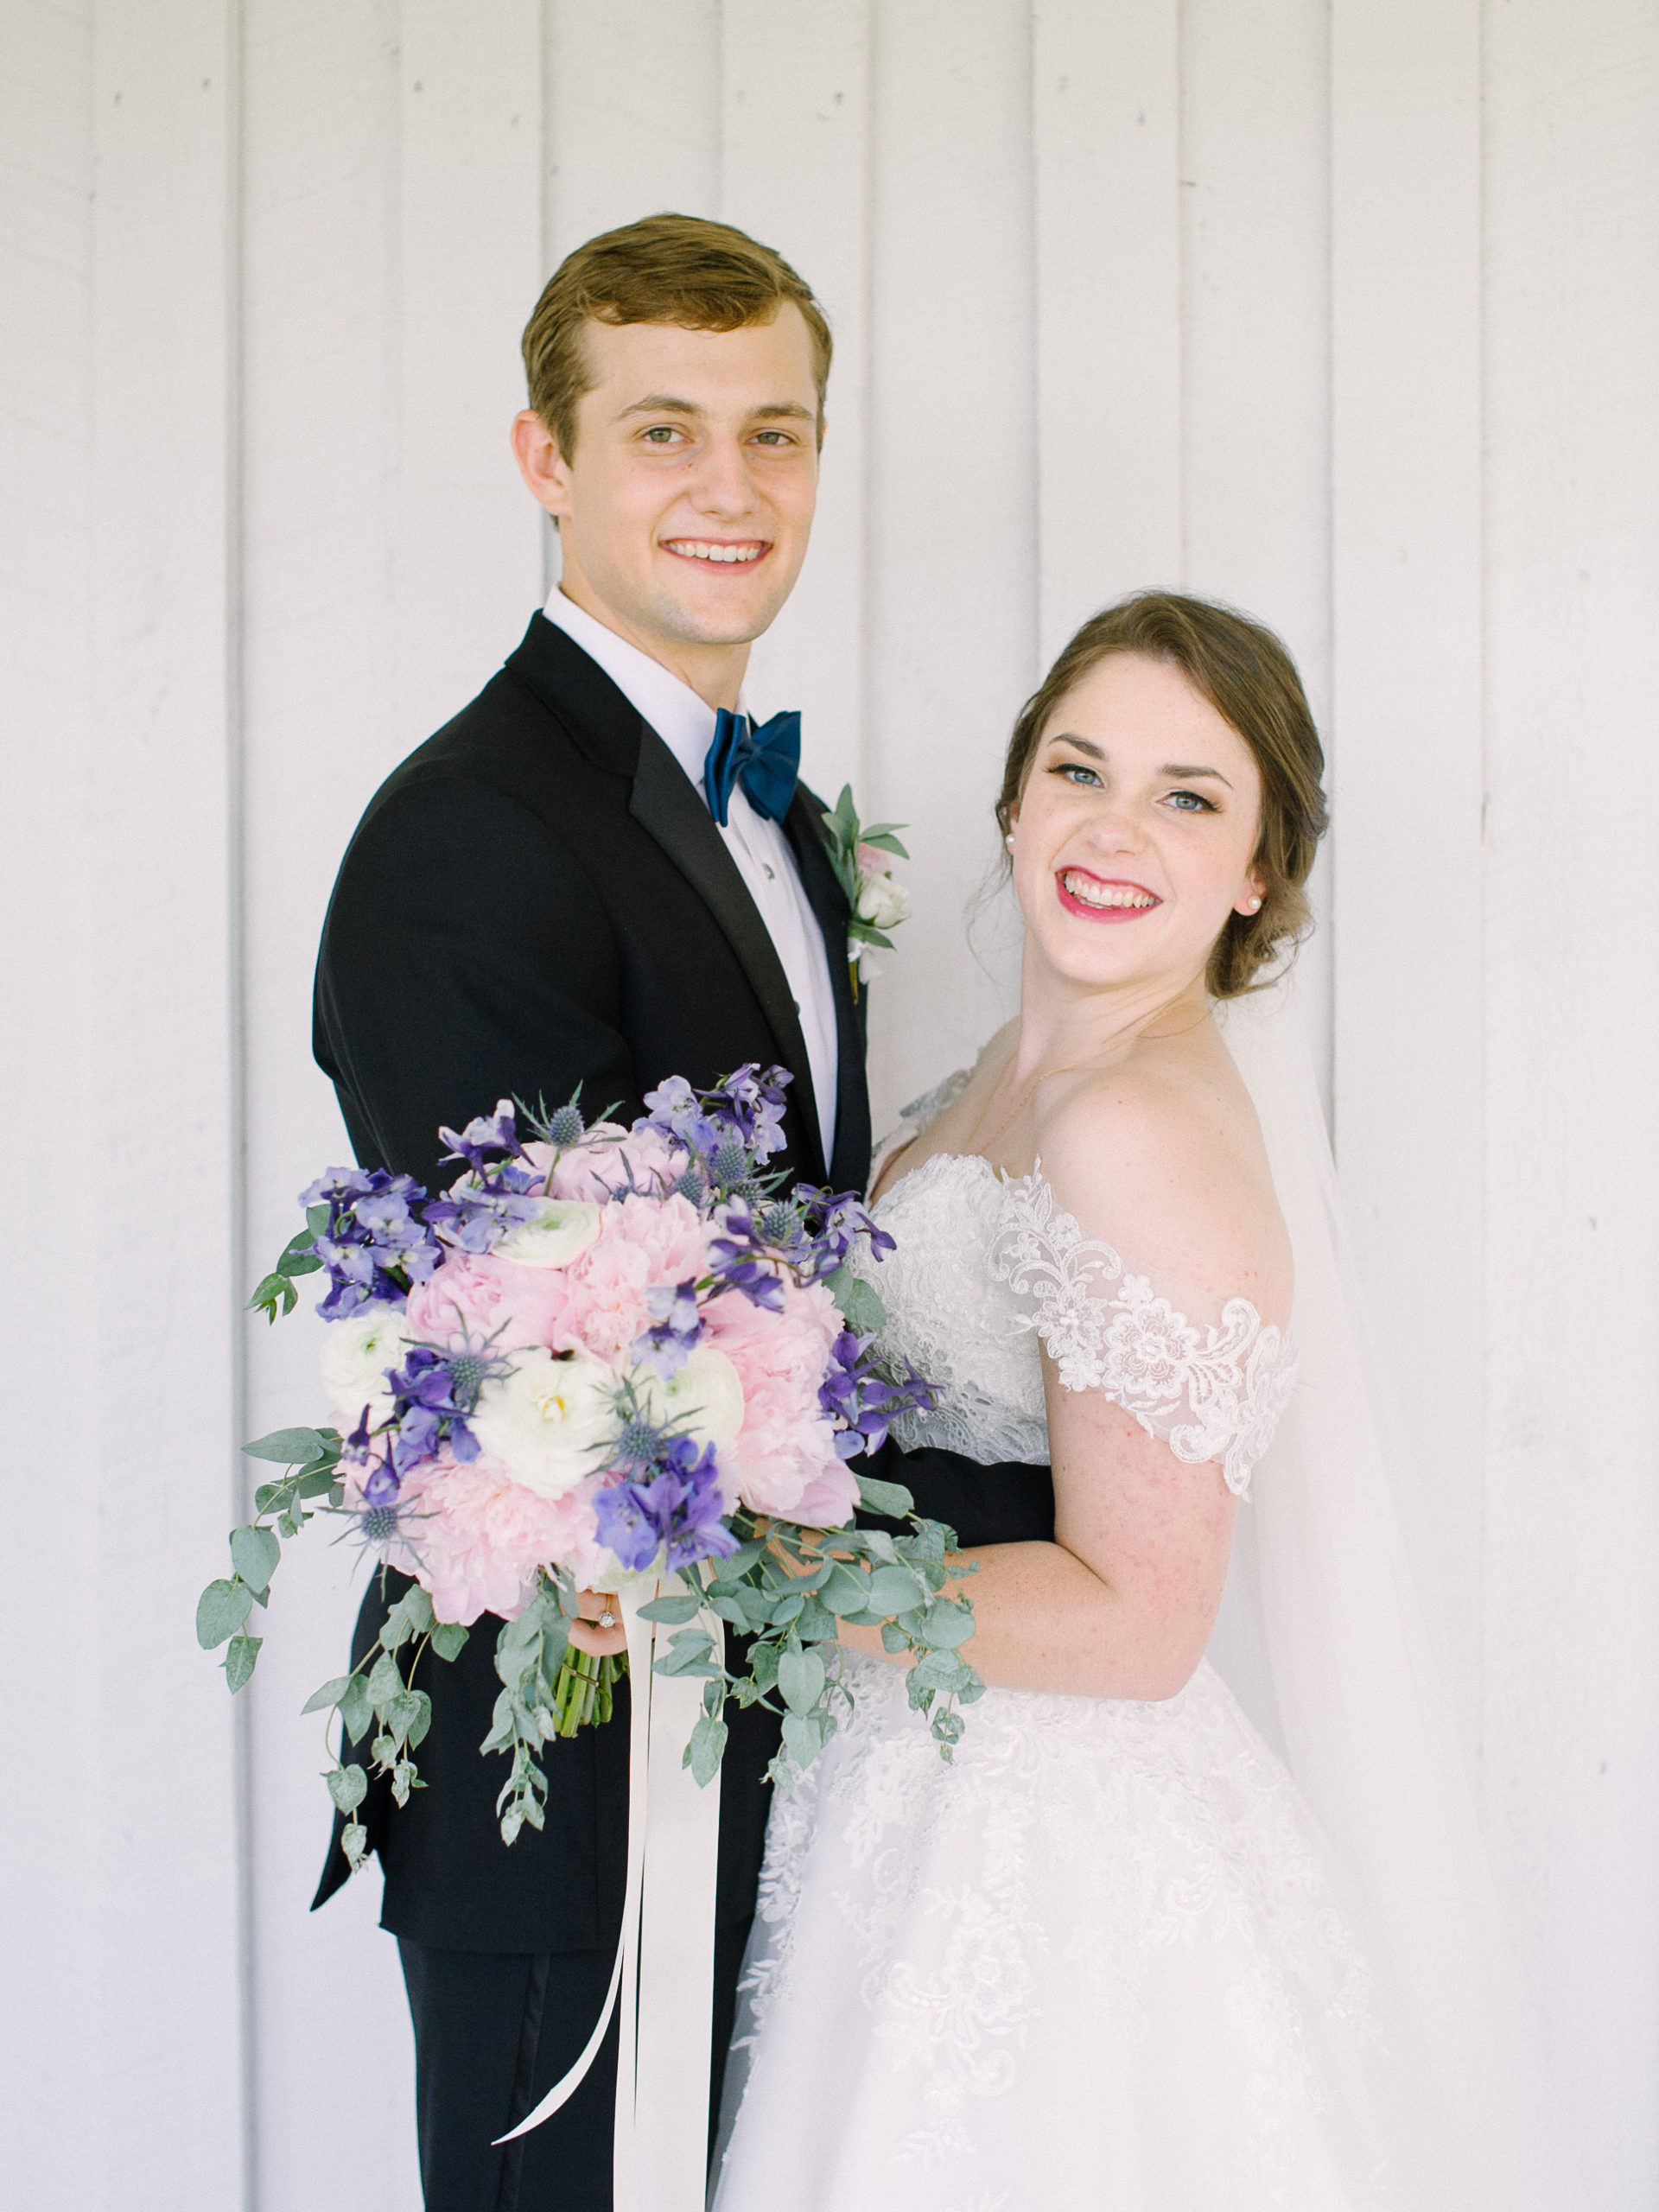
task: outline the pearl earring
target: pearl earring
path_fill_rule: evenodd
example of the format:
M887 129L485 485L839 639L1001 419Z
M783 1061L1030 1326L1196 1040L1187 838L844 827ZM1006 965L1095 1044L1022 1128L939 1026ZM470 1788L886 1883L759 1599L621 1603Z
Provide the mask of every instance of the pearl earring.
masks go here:
M1260 910L1262 901L1260 896L1254 896L1247 902L1244 911L1249 914L1253 915Z
M1011 851L1014 842L1013 833L1009 832L1005 836L1005 846Z

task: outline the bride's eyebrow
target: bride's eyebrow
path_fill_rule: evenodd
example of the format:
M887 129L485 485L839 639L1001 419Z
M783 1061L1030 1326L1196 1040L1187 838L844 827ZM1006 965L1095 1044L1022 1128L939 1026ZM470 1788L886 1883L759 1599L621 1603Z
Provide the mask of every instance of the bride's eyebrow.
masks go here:
M1219 771L1198 764L1165 764L1158 772L1160 777L1188 780L1208 779L1219 781L1230 790L1230 782ZM1080 751L1103 763L1108 760L1107 749L1094 741L1071 733L1061 732L1053 734L1049 741L1053 744L1064 744Z
M1219 772L1209 767L1197 765L1166 764L1160 771L1160 776L1188 780L1210 779L1219 781L1231 790L1230 781Z

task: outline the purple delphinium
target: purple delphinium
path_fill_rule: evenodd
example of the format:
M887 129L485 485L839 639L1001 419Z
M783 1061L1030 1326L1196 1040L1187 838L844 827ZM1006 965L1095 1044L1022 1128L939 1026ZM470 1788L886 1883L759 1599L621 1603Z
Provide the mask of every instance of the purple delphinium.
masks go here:
M784 1310L785 1292L773 1253L762 1236L753 1210L747 1202L737 1198L719 1208L715 1219L721 1234L709 1241L709 1259L711 1275L722 1288L742 1292L753 1303L773 1313Z
M895 1248L893 1237L878 1226L859 1194L800 1186L794 1192L795 1204L805 1211L808 1249L799 1269L804 1281L820 1281L846 1263L860 1236L868 1238L871 1256L878 1262Z
M761 1071L758 1063L747 1063L734 1072L721 1087L704 1094L704 1104L712 1119L728 1122L758 1165L785 1147L782 1126L785 1108L785 1090L792 1080L790 1071L776 1065Z
M648 1111L635 1126L651 1127L695 1158L711 1155L722 1137L709 1118L700 1098L684 1077L674 1076L645 1095L644 1103Z
M630 1356L636 1363L647 1367L665 1382L677 1374L702 1332L696 1298L696 1284L694 1278L676 1285L652 1286L645 1293L645 1304L654 1318L654 1325L635 1338Z
M836 1450L843 1459L878 1449L885 1442L892 1421L902 1412L931 1410L937 1402L937 1391L912 1368L902 1379L883 1372L873 1355L874 1338L843 1331L832 1348L830 1366L819 1391L819 1406L833 1419L845 1423L836 1437Z
M667 1572L675 1572L705 1558L728 1556L739 1548L723 1517L725 1510L714 1446L699 1447L694 1439L683 1436L670 1440L652 1465L599 1492L594 1501L599 1541L612 1549L623 1567L634 1573L646 1569L663 1549Z
M671 1077L645 1096L648 1113L637 1126L650 1127L690 1154L700 1184L725 1195L738 1186L757 1185L757 1172L782 1146L785 1089L793 1077L779 1065L761 1070L756 1062L739 1068L721 1086L699 1094L683 1077Z
M511 1102L501 1099L493 1116L474 1117L461 1133L441 1124L438 1134L450 1148L443 1157L462 1160L480 1177L498 1163L491 1155L511 1159L522 1158L522 1147L518 1135L516 1110Z
M467 1419L476 1405L480 1384L493 1363L470 1350L454 1354L430 1345L414 1344L403 1366L388 1373L394 1412L386 1429L391 1462L399 1478L447 1447L459 1463L469 1463L479 1457L480 1447Z
M425 1191L408 1175L394 1176L383 1170L335 1169L308 1187L300 1198L308 1211L326 1206L328 1217L309 1248L328 1274L331 1287L318 1310L327 1320L341 1319L372 1301L403 1304L410 1287L429 1278L440 1263L443 1251L429 1226L413 1211Z
M450 1187L447 1194L424 1208L425 1220L460 1249L478 1255L488 1253L518 1224L535 1217L539 1209L543 1177L526 1160L518 1135L516 1112L510 1102L503 1100L493 1116L477 1117L459 1132L442 1127L438 1134L451 1148L444 1157L465 1162L467 1170Z

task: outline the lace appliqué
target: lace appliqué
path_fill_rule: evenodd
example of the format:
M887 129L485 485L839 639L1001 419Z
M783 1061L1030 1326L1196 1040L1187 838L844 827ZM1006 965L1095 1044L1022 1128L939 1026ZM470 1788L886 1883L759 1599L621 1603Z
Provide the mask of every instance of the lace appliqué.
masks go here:
M1243 1297L1225 1300L1217 1323L1196 1326L1165 1297L1155 1294L1148 1276L1128 1274L1118 1253L1102 1240L1087 1237L1073 1217L1055 1206L1052 1191L1039 1172L1006 1184L1001 1217L990 1259L995 1278L1036 1304L1015 1325L1035 1332L1055 1362L1062 1388L1102 1391L1187 1464L1219 1463L1230 1490L1244 1497L1253 1467L1264 1454L1294 1389L1296 1360L1288 1341Z

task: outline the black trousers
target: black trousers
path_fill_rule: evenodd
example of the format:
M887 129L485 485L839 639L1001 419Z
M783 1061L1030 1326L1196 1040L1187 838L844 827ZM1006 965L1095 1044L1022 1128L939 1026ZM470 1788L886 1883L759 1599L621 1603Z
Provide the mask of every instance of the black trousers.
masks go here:
M497 2150L493 2142L524 2116L580 2056L602 2005L613 1963L613 1953L501 1954L449 1950L397 1939L415 2031L419 2156L425 2212L612 2212L612 2153L617 2039L615 2021L588 2078L563 2107L531 2134ZM711 2146L735 2008L735 1991L749 1923L723 1923L716 1929L711 2080Z

